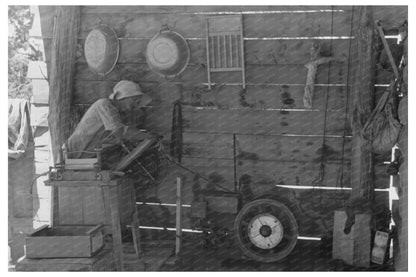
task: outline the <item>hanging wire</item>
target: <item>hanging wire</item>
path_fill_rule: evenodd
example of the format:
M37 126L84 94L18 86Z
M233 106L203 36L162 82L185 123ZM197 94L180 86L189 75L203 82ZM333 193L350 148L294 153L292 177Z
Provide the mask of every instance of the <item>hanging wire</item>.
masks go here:
M328 86L326 91L324 121L323 130L322 151L320 168L319 173L319 182L321 187L323 186L323 182L325 171L325 159L327 149L325 144L326 138L327 113L328 109L328 104L329 92L330 86ZM333 35L334 11L334 7L332 5L331 7L331 38ZM329 62L328 67L328 72L327 81L328 85L330 83L331 67L331 62ZM333 39L331 39L330 44L330 48L329 52L332 56L333 43ZM319 190L319 194L320 206L322 203L322 190Z
M346 129L348 121L349 107L349 102L350 88L349 84L350 76L351 52L352 46L352 39L350 39L349 43L348 56L347 72L346 89L346 105L344 119L344 124L343 139L342 148L341 167L341 171L340 184L342 189L344 185L343 176L344 178L344 164L346 133ZM354 11L354 6L352 6L351 16L350 27L350 37L352 37L353 33ZM337 183L336 186L338 185Z

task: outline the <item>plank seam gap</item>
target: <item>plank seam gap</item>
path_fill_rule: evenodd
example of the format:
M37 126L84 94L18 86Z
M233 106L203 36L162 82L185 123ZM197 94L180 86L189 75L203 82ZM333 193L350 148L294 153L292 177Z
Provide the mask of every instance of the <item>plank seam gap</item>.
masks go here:
M316 9L314 10L296 10L290 11L290 10L262 11L229 11L207 12L190 12L168 11L164 11L156 12L158 11L150 12L125 12L122 14L134 14L149 15L170 14L175 13L173 14L190 15L244 15L267 14L291 14L314 13L327 13L332 12L332 10L324 9ZM84 12L86 11L80 13L87 15L94 14L112 14L109 12L98 13L96 12ZM334 10L334 12L339 13L345 13L347 10L340 9L338 10Z

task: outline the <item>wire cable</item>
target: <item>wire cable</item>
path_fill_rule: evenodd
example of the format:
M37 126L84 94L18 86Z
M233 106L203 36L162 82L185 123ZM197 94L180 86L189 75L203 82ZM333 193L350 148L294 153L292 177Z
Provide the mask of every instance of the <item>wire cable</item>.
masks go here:
M326 91L324 119L323 130L322 151L320 168L319 173L319 182L320 186L323 186L323 182L325 173L325 164L326 154L327 148L325 143L326 141L326 131L327 121L328 103L329 93L330 87L328 86ZM334 11L334 7L332 5L331 10L332 8L331 19L331 37L333 36ZM330 83L331 75L331 62L329 62L328 67L327 83L329 84ZM330 44L330 49L329 53L333 54L332 53L333 45L333 41L331 38ZM322 192L320 189L319 194L320 203L321 205L322 197Z
M44 172L40 174L35 178L33 179L30 185L30 189L29 191L32 196L33 192L33 185L38 178L42 176L46 176L49 172L50 171L45 171L47 172Z

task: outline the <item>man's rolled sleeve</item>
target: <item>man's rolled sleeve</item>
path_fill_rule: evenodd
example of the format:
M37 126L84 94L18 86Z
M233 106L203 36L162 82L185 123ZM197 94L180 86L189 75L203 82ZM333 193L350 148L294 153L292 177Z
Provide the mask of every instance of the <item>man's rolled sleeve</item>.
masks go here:
M118 111L116 107L112 104L110 100L106 99L103 99L102 104L98 106L97 112L103 122L104 128L107 131L114 131L125 126L122 122Z

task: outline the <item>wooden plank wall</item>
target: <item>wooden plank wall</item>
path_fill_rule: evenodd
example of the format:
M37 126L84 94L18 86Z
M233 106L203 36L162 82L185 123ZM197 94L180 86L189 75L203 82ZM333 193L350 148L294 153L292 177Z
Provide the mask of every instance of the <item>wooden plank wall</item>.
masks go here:
M33 208L32 203L32 196L30 192L30 185L31 181L34 177L33 171L34 155L34 147L32 134L23 156L16 160L8 158L8 230L8 239L10 250L10 257L13 262L16 262L18 258L24 255L24 241L25 235L29 233L33 230L32 225L32 212Z
M332 187L349 186L351 133L347 117L348 77L350 51L352 6L122 6L82 6L81 11L81 20L73 95L73 103L81 115L96 99L109 96L115 83L122 79L137 81L154 100L148 111L146 128L161 133L169 141L171 126L172 103L178 99L183 101L184 133L184 153L183 164L207 176L211 177L229 189L234 189L234 183L245 173L257 181L286 185L313 186L313 180L318 179L323 152L325 168L323 180L315 185ZM211 78L217 85L209 92L206 87L205 17L220 14L236 14L243 13L243 26L245 53L247 90L242 92L240 74L217 73ZM146 64L145 51L147 43L160 29L164 23L187 38L191 53L190 63L181 75L171 80L167 80L152 72ZM120 56L115 69L104 78L89 70L82 52L83 44L89 31L102 23L114 28L118 36L121 48ZM302 99L307 70L304 65L308 62L311 42L319 38L323 54L335 56L337 61L321 66L318 71L312 109L303 109ZM382 20L384 26L398 27L407 16L407 6L376 6L375 19ZM165 203L175 203L173 181L176 173L172 171L159 187L155 197ZM389 181L383 163L389 157L377 157L376 172L376 188L387 188ZM184 202L189 205L192 200L192 176L188 175L184 185ZM50 47L50 42L48 24L44 24L43 32L45 48ZM291 105L282 103L287 96L295 100ZM236 153L236 176L234 176L234 149ZM381 84L386 84L388 80L379 80ZM44 22L51 20L45 15Z
M53 164L51 154L50 139L50 135L47 117L49 113L49 83L48 79L49 73L49 62L50 52L50 48L45 50L43 40L45 34L52 35L44 32L45 27L53 28L53 16L55 15L55 7L44 6L40 8L37 6L31 6L31 11L34 15L34 22L29 32L31 43L37 47L37 50L43 52L43 59L39 61L31 61L28 66L28 72L27 77L31 79L33 96L31 100L31 125L34 131L34 141L35 145L34 160L34 173L37 178L32 187L33 203L33 228L37 228L45 224L51 224L51 188L43 183L49 178L44 174L49 171L49 166ZM50 18L52 21L46 21Z
M32 138L26 151L25 156L17 160L13 160L9 159L9 191L15 199L9 199L9 214L9 229L11 233L8 240L12 240L10 247L12 261L14 262L25 254L24 249L26 235L30 233L39 226L50 223L50 192L49 187L45 187L43 182L48 178L40 175L49 169L49 133L47 132L48 98L49 88L44 76L47 76L46 63L39 61L30 61L28 67L27 77L31 79L33 96L30 101L30 125L32 129ZM41 33L39 12L36 6L31 6L30 10L34 17L34 22L29 33L29 39L31 44L35 46L38 50L43 52L43 43Z

